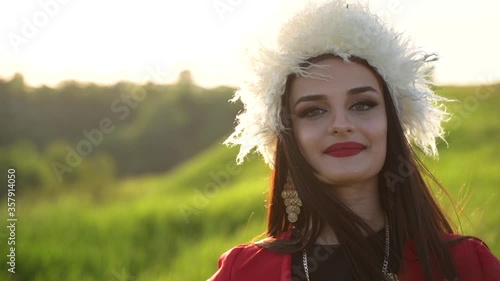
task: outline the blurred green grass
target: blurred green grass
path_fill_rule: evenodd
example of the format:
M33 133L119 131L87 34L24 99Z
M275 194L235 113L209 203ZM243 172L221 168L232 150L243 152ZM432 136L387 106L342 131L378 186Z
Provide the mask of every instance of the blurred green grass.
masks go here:
M164 175L154 175L128 179L109 186L97 193L86 191L85 187L68 189L55 194L30 194L17 200L18 217L17 230L17 274L8 274L5 261L1 263L0 280L64 280L68 281L103 280L165 281L170 280L204 280L216 271L218 256L234 245L247 242L265 230L265 202L270 170L256 157L250 157L243 166L235 166L236 149L229 149L216 143L212 148ZM476 94L479 87L445 87L436 89L442 94L463 102L450 103L449 110L456 113L460 120L453 120L447 125L451 132L447 135L448 145L440 143L440 161L425 159L427 165L459 204L460 221L454 214L445 196L439 193L437 195L463 233L480 237L487 243L496 256L500 256L500 210L494 205L499 199L497 190L500 180L500 163L497 156L500 124L497 111L500 106L499 84L486 99L484 86L480 95ZM474 98L478 106L464 106L463 100L471 105ZM7 251L3 251L1 261L5 260Z

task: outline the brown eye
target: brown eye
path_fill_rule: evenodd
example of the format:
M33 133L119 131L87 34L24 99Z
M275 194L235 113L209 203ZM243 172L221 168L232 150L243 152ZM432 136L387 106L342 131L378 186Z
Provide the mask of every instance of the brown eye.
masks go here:
M370 109L376 106L377 105L375 102L369 101L362 101L355 103L352 107L351 105L350 110L359 111L365 111Z
M322 109L318 107L310 107L312 108L308 108L300 112L299 112L298 116L301 118L313 117L318 116L324 113L327 110Z

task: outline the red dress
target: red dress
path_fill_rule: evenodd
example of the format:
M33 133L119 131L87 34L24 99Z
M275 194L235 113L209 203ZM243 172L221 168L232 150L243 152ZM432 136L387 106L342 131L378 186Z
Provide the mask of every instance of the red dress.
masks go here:
M218 271L207 281L292 281L291 258L291 254L279 254L252 244L250 245L239 245L229 250L220 257L218 265ZM491 281L500 280L500 262L489 250L483 242L471 238L460 241L450 247L451 252L454 259L458 277L458 281ZM410 281L426 281L423 271L418 259L413 241L409 240L405 245L404 250L404 258L399 271L398 276L399 280ZM447 241L459 237L459 235L449 234L445 234ZM445 281L445 278L436 273L433 277L433 280ZM290 234L286 233L283 238L288 238Z

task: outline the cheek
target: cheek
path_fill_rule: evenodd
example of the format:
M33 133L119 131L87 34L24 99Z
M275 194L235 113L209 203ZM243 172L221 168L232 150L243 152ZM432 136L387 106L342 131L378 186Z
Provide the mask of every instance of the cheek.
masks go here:
M384 118L383 122L379 122L378 124L373 124L373 126L371 129L372 140L373 144L377 151L384 155L382 156L385 158L387 147L387 124L385 118Z
M313 126L303 124L299 123L293 126L295 136L299 149L306 159L309 159L309 155L318 147L318 130Z
M379 143L385 147L387 142L387 125L388 124L384 123L380 125L376 132L374 132L375 135L378 140Z
M385 116L377 116L379 117L372 118L368 120L364 120L362 127L363 134L367 137L373 152L381 153L385 155L387 143L387 122Z

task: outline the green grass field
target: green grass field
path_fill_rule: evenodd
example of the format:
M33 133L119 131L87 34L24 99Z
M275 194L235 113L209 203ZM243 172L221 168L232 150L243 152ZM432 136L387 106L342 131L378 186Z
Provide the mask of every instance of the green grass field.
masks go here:
M252 158L242 166L235 166L234 158L237 151L217 144L210 149L165 175L131 178L99 191L74 188L68 188L57 193L31 194L17 200L18 219L16 231L16 275L7 273L5 230L1 232L0 280L40 281L45 280L84 281L96 280L109 281L116 280L153 281L204 280L216 271L218 255L235 245L249 241L265 229L265 202L270 170L258 159ZM496 154L500 137L500 121L497 111L500 106L499 84L495 88L481 87L447 87L438 89L439 93L462 101L449 105L449 110L457 114L449 124L448 145L440 143L440 161L426 160L428 165L459 205L460 221L452 212L445 196L438 195L464 233L482 238L490 247L496 256L500 256L500 209L495 205L500 199L497 190L500 184L500 163ZM5 222L5 211L0 218Z

